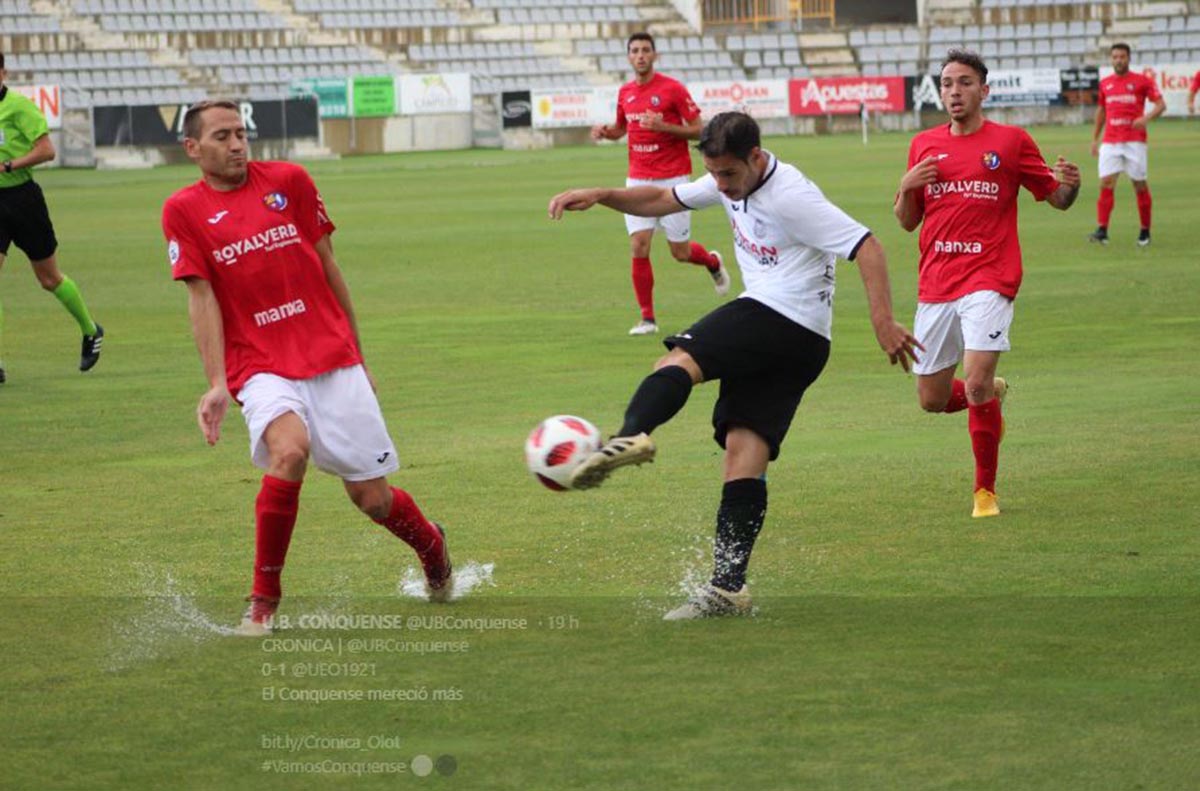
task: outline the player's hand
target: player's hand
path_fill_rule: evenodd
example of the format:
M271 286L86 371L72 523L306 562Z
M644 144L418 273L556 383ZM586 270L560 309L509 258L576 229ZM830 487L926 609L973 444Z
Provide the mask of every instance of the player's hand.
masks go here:
M1131 121L1131 128L1138 130L1144 130L1147 126L1147 122L1145 116L1141 116Z
M551 219L560 219L565 211L583 211L589 209L599 201L603 194L603 190L593 189L577 189L567 191L554 196L549 203L548 211Z
M911 371L911 363L920 361L915 350L925 351L925 347L915 338L907 328L893 320L889 319L874 324L875 333L880 346L887 354L892 365L900 364L905 372Z
M646 112L641 116L640 121L642 128L652 131L666 131L667 125L662 114L660 113Z
M597 124L592 127L590 131L591 139L597 141L607 139L607 126L603 124Z
M220 435L220 427L229 405L230 397L228 390L223 384L211 388L201 397L197 409L197 417L199 426L205 438L209 445L215 445Z
M937 167L938 157L930 155L917 163L903 176L900 186L900 192L910 192L916 190L922 190L928 185L937 181L938 174Z
M1079 169L1077 165L1067 161L1061 154L1056 160L1053 170L1056 180L1061 184L1071 187L1079 187L1081 183L1081 177Z
M1098 157L1099 148L1099 144L1097 141L1093 141L1090 148L1091 156Z

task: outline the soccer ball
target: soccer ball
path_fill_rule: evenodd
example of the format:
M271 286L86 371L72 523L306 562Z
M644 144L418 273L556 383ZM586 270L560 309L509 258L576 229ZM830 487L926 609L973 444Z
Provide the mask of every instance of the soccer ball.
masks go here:
M528 469L545 486L555 491L564 491L570 488L570 474L591 454L600 448L601 441L600 432L593 424L583 418L567 415L558 415L546 419L533 429L525 443L525 452Z

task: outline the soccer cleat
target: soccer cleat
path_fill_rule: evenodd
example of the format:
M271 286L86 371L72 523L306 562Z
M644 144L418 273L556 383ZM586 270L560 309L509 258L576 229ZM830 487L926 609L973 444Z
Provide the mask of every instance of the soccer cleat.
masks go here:
M727 271L723 264L723 259L719 252L715 251L709 251L711 255L717 258L718 262L718 269L709 271L714 283L714 288L718 296L725 296L730 291L731 280Z
M643 319L631 328L628 334L632 336L638 336L658 333L659 329L655 321Z
M1106 227L1099 227L1088 236L1089 241L1105 245L1108 243L1109 239Z
M443 603L450 601L453 588L453 570L448 549L445 531L436 521L433 525L442 536L443 542L441 559L423 569L426 577L425 591L430 602Z
M1000 377L994 377L994 394L1000 405L1002 406L1007 395L1008 387L1006 380ZM998 440L1002 441L1006 430L1006 426L1002 411L1001 416L1000 432Z
M996 494L983 488L974 491L974 506L972 517L977 518L991 517L1000 515L1000 511Z
M1151 238L1149 229L1141 229L1136 243L1138 247L1148 247L1151 243Z
M4 368L0 365L0 384L4 384L6 381L6 374Z
M88 371L98 362L101 352L104 334L103 328L96 322L96 331L94 335L84 335L82 340L81 351L81 355L79 367L79 371Z
M246 598L250 604L242 618L241 622L233 631L235 635L249 637L264 637L273 633L273 620L279 604L279 599L252 595Z
M751 595L744 584L741 589L735 592L727 591L710 584L706 585L694 594L683 604L665 614L662 619L667 621L690 620L714 617L748 615L752 609Z
M654 459L656 448L648 434L641 433L630 437L613 437L598 450L586 458L571 474L570 485L571 489L587 489L599 486L614 469L628 465L638 465Z

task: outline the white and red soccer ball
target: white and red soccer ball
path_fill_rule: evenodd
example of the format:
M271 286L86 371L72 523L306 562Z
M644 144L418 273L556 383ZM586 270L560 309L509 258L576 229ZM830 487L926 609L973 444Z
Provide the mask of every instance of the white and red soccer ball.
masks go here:
M569 415L557 415L544 420L533 429L525 444L526 463L531 473L545 486L556 491L570 490L570 476L583 460L599 449L601 442L600 432L593 424L582 418Z

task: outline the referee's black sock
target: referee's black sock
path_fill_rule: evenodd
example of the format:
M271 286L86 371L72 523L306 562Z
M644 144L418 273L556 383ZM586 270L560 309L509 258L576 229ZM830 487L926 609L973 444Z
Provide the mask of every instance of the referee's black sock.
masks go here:
M730 481L724 484L721 503L717 515L717 524L714 548L714 571L711 583L720 589L736 592L743 587L750 558L756 539L764 523L767 507L767 489L765 479L751 478Z
M645 377L630 401L625 414L624 423L618 435L623 437L652 432L656 428L671 419L687 402L693 385L690 374L681 366L666 366Z

